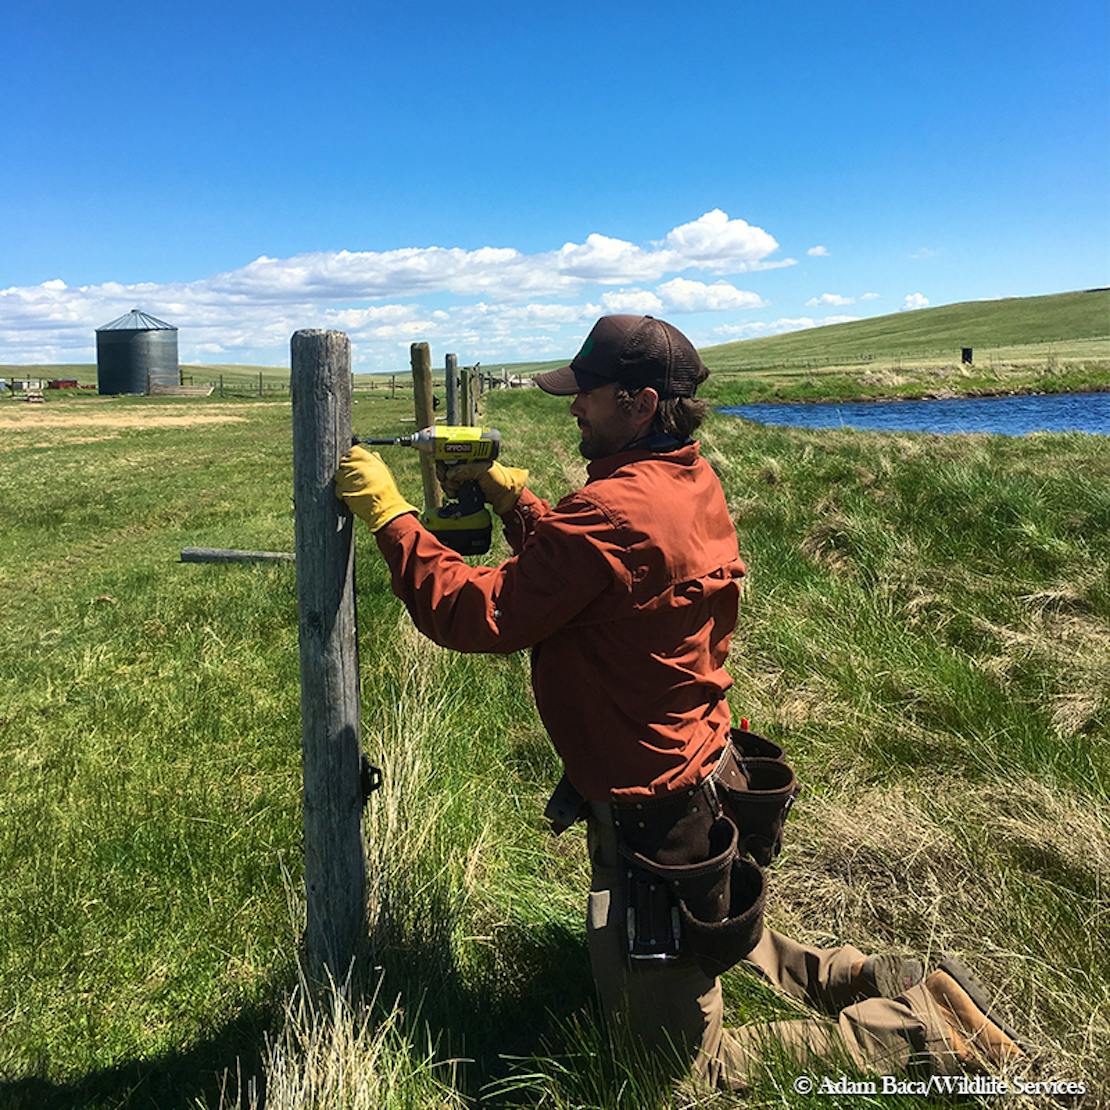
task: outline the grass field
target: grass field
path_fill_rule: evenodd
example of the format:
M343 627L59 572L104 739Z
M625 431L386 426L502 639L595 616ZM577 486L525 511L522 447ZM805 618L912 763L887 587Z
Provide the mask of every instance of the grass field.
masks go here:
M0 406L0 862L0 1107L249 1106L300 1106L689 1106L696 1095L652 1088L646 1069L613 1058L594 1020L581 914L587 867L581 829L552 840L539 815L558 768L530 701L527 658L460 656L436 648L412 632L368 534L359 535L358 597L365 748L387 773L366 822L379 985L374 999L328 1018L308 1014L297 991L296 946L300 928L299 710L293 568L180 565L182 546L292 549L288 403L129 399ZM1047 1074L1086 1082L1094 1105L1110 1104L1110 983L1105 892L1110 873L1107 739L1110 728L1110 458L1099 436L941 437L770 429L717 415L705 427L704 446L723 481L751 570L730 661L732 709L786 744L805 787L772 879L771 923L810 940L961 954L992 984L1043 1055ZM509 461L530 467L534 489L557 496L585 479L565 403L530 391L490 396L488 416L504 431ZM792 1015L793 1007L739 971L725 983L731 1021ZM746 1105L857 1106L859 1101L785 1095L795 1070L783 1063ZM399 429L410 409L377 393L358 397L356 431ZM420 490L415 461L399 451L394 464L403 490Z

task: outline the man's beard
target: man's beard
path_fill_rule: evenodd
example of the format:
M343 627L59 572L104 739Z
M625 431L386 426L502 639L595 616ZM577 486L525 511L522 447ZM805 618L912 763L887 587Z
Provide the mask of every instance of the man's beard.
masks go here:
M584 436L580 439L579 448L580 454L585 458L592 461L603 457L614 452L607 449L604 444L600 444L595 440Z
M630 440L623 439L628 429L623 429L614 434L615 429L611 429L608 437L599 437L593 432L581 433L578 449L581 455L588 460L592 461L619 453L629 448L638 441L634 438Z

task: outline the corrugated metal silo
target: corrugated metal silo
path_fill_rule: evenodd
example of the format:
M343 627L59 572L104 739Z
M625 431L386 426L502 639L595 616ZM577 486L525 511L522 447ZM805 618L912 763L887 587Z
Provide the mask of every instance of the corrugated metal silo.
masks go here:
M97 329L98 392L102 394L147 393L150 384L178 385L180 380L178 357L178 332L176 327L136 309Z

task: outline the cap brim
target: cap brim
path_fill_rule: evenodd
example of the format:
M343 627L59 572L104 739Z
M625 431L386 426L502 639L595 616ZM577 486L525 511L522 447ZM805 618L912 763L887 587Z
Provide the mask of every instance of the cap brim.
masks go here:
M547 393L558 396L572 395L580 392L581 388L570 365L553 370L536 374L533 379L536 384Z
M564 367L535 375L533 379L540 388L553 395L564 396L587 392L612 383L611 379L573 370L572 364Z

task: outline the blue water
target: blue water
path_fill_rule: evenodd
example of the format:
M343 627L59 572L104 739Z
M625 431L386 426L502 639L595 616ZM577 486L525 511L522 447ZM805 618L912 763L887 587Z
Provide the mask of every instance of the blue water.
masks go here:
M1038 432L1083 432L1110 435L1110 391L1029 396L984 397L931 400L855 402L847 403L763 403L722 407L719 412L738 415L760 423L815 428L850 428L886 431L910 431L944 433L993 433L1017 436Z

